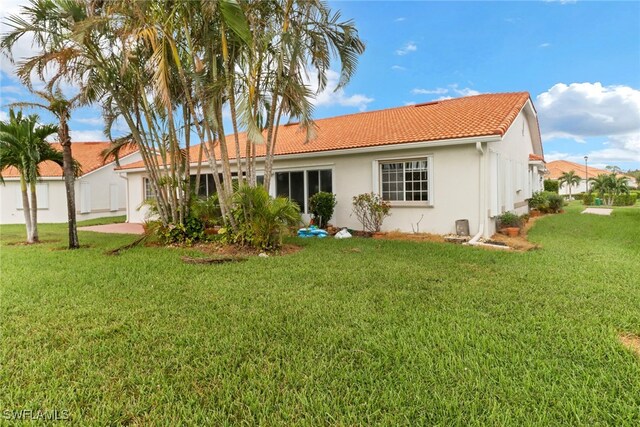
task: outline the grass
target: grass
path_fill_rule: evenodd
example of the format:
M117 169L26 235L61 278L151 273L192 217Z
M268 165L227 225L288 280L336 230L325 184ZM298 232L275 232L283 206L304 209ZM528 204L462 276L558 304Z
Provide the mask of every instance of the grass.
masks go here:
M440 243L367 240L301 240L304 250L284 257L253 258L243 263L188 265L179 257L197 254L191 249L135 248L114 257L103 253L131 241L136 237L80 232L81 242L91 247L73 252L64 250L64 225L42 225L41 238L60 241L34 246L7 245L22 238L23 230L17 226L2 227L0 305L0 410L67 410L74 425L320 425L638 425L640 421L640 358L618 342L619 333L640 334L640 209L615 209L612 217L579 214L583 207L573 203L564 214L540 218L528 236L544 248L527 253L509 253Z

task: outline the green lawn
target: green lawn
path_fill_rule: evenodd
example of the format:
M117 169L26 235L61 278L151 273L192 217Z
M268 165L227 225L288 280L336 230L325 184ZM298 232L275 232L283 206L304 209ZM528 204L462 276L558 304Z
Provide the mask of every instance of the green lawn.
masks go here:
M111 257L104 252L134 240L135 236L111 236L81 231L81 243L90 247L75 252L64 251L64 225L41 225L41 237L51 242L36 246L7 245L24 237L19 226L1 227L0 342L0 424L3 410L68 410L71 423L79 425L373 425L640 425L640 357L620 345L617 335L622 332L640 334L640 209L616 209L612 217L580 215L581 206L573 204L565 214L543 217L530 232L530 239L541 244L543 249L525 253L509 253L447 244L368 240L302 240L305 249L295 254L221 265L186 265L179 255L196 253L190 249L136 248Z

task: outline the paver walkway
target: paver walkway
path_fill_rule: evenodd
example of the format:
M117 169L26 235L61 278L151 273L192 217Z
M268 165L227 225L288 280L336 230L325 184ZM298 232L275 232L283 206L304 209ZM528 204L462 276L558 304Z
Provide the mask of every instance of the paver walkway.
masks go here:
M594 214L599 215L608 216L612 213L613 209L603 208L586 208L585 210L580 213L585 214L585 213L590 214Z
M136 223L118 223L116 224L110 224L91 226L78 227L79 230L84 231L91 231L100 233L123 234L135 234L140 235L144 233L144 229L142 224Z

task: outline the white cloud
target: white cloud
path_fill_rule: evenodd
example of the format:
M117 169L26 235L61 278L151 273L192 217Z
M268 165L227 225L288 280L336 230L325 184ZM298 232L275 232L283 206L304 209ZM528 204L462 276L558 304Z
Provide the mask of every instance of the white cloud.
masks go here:
M24 0L3 0L0 10L0 33L5 34L11 30L11 26L7 25L6 20L9 16L19 14L21 11L21 7L28 3ZM28 34L21 38L13 47L12 53L15 61L17 62L25 58L32 56L37 52L36 48L32 46L33 37L29 34ZM15 66L4 56L0 61L0 71L4 72L13 77Z
M551 46L551 43L545 42L546 43L541 43L541 44L537 46L540 48L546 48Z
M570 138L583 143L588 137L608 137L602 148L588 153L590 161L606 163L621 162L640 162L640 90L625 86L603 86L600 82L595 83L573 83L569 85L560 83L538 96L536 102L543 139L550 140L557 138Z
M95 125L104 125L104 119L101 117L98 117L94 118L75 118L72 120L81 123Z
M8 121L9 119L9 115L8 113L4 111L0 111L0 121Z
M463 88L459 88L457 84L449 84L448 88L444 88L440 87L439 88L431 89L415 88L411 90L411 93L417 95L444 95L436 99L439 100L444 100L454 98L450 95L465 96L471 96L480 94L481 92L467 87Z
M415 88L411 90L412 95L413 94L426 94L424 95L431 94L444 94L448 93L448 89L444 88L429 89Z
M324 90L317 93L318 88L317 80L312 79L308 82L313 92L317 92L315 98L310 101L316 106L329 106L336 105L348 107L355 107L362 111L366 110L368 104L374 101L374 99L362 94L347 95L343 87L337 90L334 89L338 86L340 76L339 73L333 70L328 70L327 75L327 84Z
M569 85L558 83L546 92L537 96L536 105L538 111L541 128L544 138L549 139L560 137L582 139L588 137L638 134L640 130L640 91L627 86L603 86L600 82L594 83L573 83Z
M408 42L405 46L395 51L396 54L402 56L406 55L411 52L413 52L417 50L417 45L413 42Z
M397 65L393 65L391 68L392 70L397 71L405 71L406 69L405 67Z
M0 94L4 95L9 93L14 94L19 94L23 93L23 88L19 86L15 86L11 85L13 86L4 86L0 87Z
M103 141L107 141L107 137L104 134L102 130L71 130L70 134L72 142L86 142Z
M406 18L404 17L399 17L395 19L394 18L394 22L401 22L406 20Z
M577 2L577 0L542 0L546 3L557 3L563 5L569 4L573 4Z

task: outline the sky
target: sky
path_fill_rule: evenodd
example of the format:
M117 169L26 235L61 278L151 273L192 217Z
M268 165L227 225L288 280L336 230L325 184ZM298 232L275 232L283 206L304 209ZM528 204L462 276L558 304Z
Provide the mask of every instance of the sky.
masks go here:
M538 113L546 161L562 159L583 163L586 154L592 166L616 165L624 169L640 169L640 2L561 1L524 1L464 2L330 1L329 6L340 10L343 18L354 20L366 47L355 76L346 88L333 92L338 79L338 62L329 73L329 88L315 98L315 117L320 118L405 105L439 99L497 92L528 91ZM104 140L100 110L94 106L74 111L71 123L72 137L77 141ZM5 119L9 102L33 99L13 75L13 66L4 58L0 58L0 119ZM23 0L4 0L0 17L18 12ZM27 39L15 49L15 56L29 55L30 45ZM41 114L43 120L54 120L45 114Z

